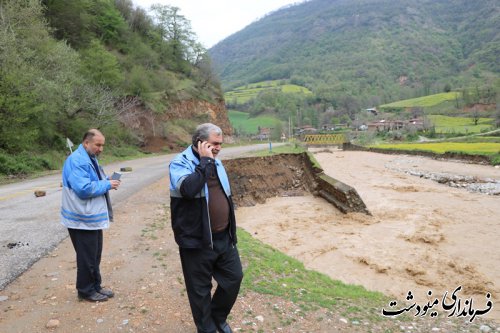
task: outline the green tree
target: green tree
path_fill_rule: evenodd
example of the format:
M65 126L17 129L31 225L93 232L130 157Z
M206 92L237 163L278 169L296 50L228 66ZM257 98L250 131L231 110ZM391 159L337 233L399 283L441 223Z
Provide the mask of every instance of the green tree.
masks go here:
M196 71L197 81L199 85L200 89L204 90L208 89L213 88L215 94L221 98L223 98L222 91L220 85L219 79L215 74L212 69L212 65L211 60L207 52L206 54L201 55L199 60L195 64Z
M467 88L464 88L462 91L462 99L465 105L470 105L474 104L474 98L473 96Z
M0 147L8 151L15 151L25 149L31 149L42 144L53 144L57 138L55 134L56 120L61 114L61 109L67 106L71 107L73 96L66 88L72 84L75 65L78 66L76 53L63 43L57 43L50 37L43 18L42 8L39 1L31 0L26 2L8 1L0 2L0 44L2 48L0 55L0 110L1 117L0 126L1 137L0 142Z
M143 36L147 36L153 29L153 23L151 18L147 14L145 10L139 7L133 11L129 21L130 26L133 31L137 32Z
M82 71L84 75L90 79L93 83L106 86L112 88L116 88L120 86L123 80L123 75L116 57L106 50L100 42L94 39L90 43L89 47L81 52L82 58Z
M42 3L45 7L45 15L53 29L53 36L59 40L65 40L73 47L78 49L86 47L90 43L92 36L90 29L93 24L93 17L88 11L91 5L89 0L70 1L62 0L42 0Z
M121 14L126 21L130 22L134 12L134 5L132 0L115 0L115 6Z
M197 39L191 28L191 24L189 20L179 13L180 9L174 6L156 4L151 6L151 10L153 11L153 17L158 28L161 38L168 43L169 56L170 56L179 61L183 60L186 61L193 60L193 52L197 52L198 48L197 44L192 42ZM199 57L195 56L195 60Z
M478 122L480 118L480 113L478 108L476 107L478 106L474 106L471 111L470 116L475 126L477 126Z
M219 84L210 69L209 59L190 33L188 39L178 39L186 49L182 59L173 58L172 52L174 44L171 40L160 38L159 29L142 9L134 8L130 0L77 0L73 1L53 0L0 0L0 150L3 157L20 152L28 157L35 156L41 151L64 149L64 138L78 140L82 131L91 126L113 128L112 133L121 133L120 138L131 138L118 129L122 126L118 120L122 113L138 105L137 95L153 99L160 95L161 101L154 100L160 107L180 98L201 98L214 100L221 97ZM0 158L0 172L16 172L13 168L3 168L4 159ZM186 89L180 93L179 85ZM31 162L23 160L21 164L27 164ZM151 91L159 92L152 97ZM190 75L179 75L180 71ZM141 100L143 106L148 100ZM190 65L191 60L197 67ZM169 51L162 54L161 50Z
M356 115L360 110L359 100L352 96L346 95L348 96L342 96L339 100L339 108L345 112L352 121L356 118Z
M105 43L109 45L113 45L122 50L127 45L126 40L129 36L125 20L119 11L115 6L113 0L93 0L91 4L89 11L95 19L91 28L95 35Z
M21 72L15 72L5 73L6 68L2 63L2 69L0 73L2 77L0 85L0 131L2 134L0 138L0 148L10 152L16 152L27 148L36 143L38 135L38 129L36 125L33 121L39 111L38 107L33 100L30 92L24 89L29 83L29 78ZM21 71L24 67L18 67Z
M105 87L92 85L80 73L81 64L79 54L63 41L56 41L51 37L43 15L43 8L38 0L16 1L0 1L0 44L2 48L0 55L0 130L2 134L0 141L0 148L10 152L18 150L34 150L38 147L49 147L53 149L63 145L63 138L75 132L75 128L87 127L92 120L102 123L103 116L116 115L114 107L116 99Z
M498 129L500 126L500 100L498 99L497 98L495 114L494 118L495 120L495 125Z
M274 125L274 126L271 131L271 139L274 140L280 140L283 132L283 126L281 122L276 122Z
M132 95L138 96L142 96L146 93L152 91L151 83L148 77L148 72L144 70L144 68L140 66L134 66L130 72L126 80L125 88L128 93Z

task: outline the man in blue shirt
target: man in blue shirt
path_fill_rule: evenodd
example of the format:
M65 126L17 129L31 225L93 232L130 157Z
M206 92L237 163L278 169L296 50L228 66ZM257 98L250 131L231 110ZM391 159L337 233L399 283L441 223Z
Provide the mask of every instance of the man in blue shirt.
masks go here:
M242 268L237 248L236 226L234 210L228 177L221 161L215 158L221 149L223 140L221 128L213 124L207 123L198 126L192 138L192 145L174 158L169 167L170 178L171 220L175 239L178 244L186 288L193 318L199 333L231 333L232 331L226 320L236 300L243 276ZM217 288L211 297L212 277L217 281Z
M98 129L91 129L85 133L82 143L65 161L62 174L63 182L61 216L61 223L67 228L76 253L77 271L76 287L79 298L92 302L105 301L115 295L110 289L102 288L101 283L100 265L103 242L103 229L109 228L109 222L113 220L112 209L108 191L119 187L121 181L108 179L99 164L97 158L104 148L105 137Z

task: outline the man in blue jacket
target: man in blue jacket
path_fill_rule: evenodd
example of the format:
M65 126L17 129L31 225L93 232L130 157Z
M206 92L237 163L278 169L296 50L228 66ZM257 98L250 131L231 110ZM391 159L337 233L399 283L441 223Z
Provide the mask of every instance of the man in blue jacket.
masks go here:
M93 302L100 301L105 301L114 296L112 290L101 287L100 265L103 243L103 229L107 229L113 218L111 204L108 191L119 187L121 181L108 179L99 164L97 158L104 148L105 138L99 130L91 129L85 133L82 143L65 161L62 174L63 182L61 216L61 223L67 228L76 253L77 271L76 287L79 298Z
M199 333L232 332L226 320L236 300L243 275L240 259L237 248L236 227L234 209L228 177L221 161L215 158L221 149L223 138L221 129L213 123L198 125L192 138L192 144L172 160L169 167L170 177L171 219L175 239L179 247L180 256L186 288L193 318ZM212 277L217 281L217 287L212 298Z

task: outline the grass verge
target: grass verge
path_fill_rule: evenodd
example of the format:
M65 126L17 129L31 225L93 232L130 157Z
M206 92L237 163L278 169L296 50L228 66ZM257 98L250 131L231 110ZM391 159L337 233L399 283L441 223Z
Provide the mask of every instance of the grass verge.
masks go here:
M16 155L6 154L0 150L0 184L4 184L13 183L22 180L35 178L60 172L67 156L66 152L54 151L50 151L42 153L22 152ZM155 155L143 153L136 148L131 146L124 146L118 147L108 146L100 156L99 163L104 166L110 163L152 156Z
M311 162L313 167L322 170L321 166L312 153L308 152L306 148L301 144L297 142L290 142L285 145L276 147L275 147L270 150L269 149L257 151L251 154L253 156L258 157L271 156L281 154L299 154L305 152L307 152L309 158Z
M440 154L448 152L457 152L472 155L494 155L500 153L500 143L492 142L478 142L474 143L460 142L440 142L438 143L412 143L390 144L382 144L372 147L377 148L388 149L411 150L417 150L428 151Z
M321 273L306 269L301 262L288 256L257 240L244 230L238 229L239 240L238 245L244 268L244 279L242 285L242 293L249 291L281 297L292 301L300 305L304 309L314 310L320 307L329 309L342 308L342 314L350 318L368 317L372 320L381 320L380 312L383 306L389 300L383 293L367 291L363 286L349 285L332 279Z
M439 154L452 153L456 153L468 155L481 155L488 156L491 165L500 165L500 143L496 142L440 142L438 143L419 143L385 144L373 145L369 147L375 148L401 150L406 150L428 152Z
M254 156L258 157L269 156L280 154L292 153L301 153L306 151L306 150L301 144L292 142L284 145L275 147L271 145L271 150L268 148L264 150L260 150L252 153L251 155Z

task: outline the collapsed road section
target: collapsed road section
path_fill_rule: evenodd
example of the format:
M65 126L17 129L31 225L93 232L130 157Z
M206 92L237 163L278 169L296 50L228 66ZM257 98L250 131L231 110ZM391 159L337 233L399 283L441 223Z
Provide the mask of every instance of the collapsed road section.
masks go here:
M233 200L237 206L252 206L258 203L264 203L267 198L279 196L302 196L306 191L316 196L320 196L332 204L343 213L358 212L370 214L365 204L354 188L325 174L322 170L308 153L284 154L262 157L250 157L227 160L223 162L231 182Z

